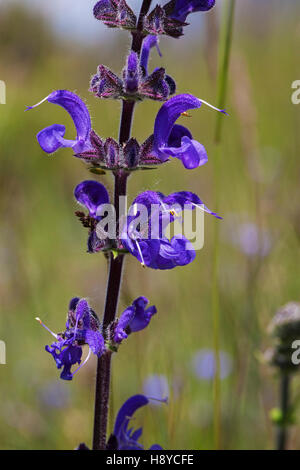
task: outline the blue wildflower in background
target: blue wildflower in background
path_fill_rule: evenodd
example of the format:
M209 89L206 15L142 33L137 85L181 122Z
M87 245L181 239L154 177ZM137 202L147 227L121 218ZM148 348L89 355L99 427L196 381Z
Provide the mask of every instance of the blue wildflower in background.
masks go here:
M38 392L38 400L43 408L50 410L55 409L61 409L65 408L69 406L71 402L70 390L63 382L59 382L57 381L52 381L45 384Z
M263 258L269 255L272 248L273 242L272 236L269 230L259 226L256 223L248 221L241 221L241 216L237 214L232 214L227 217L227 221L224 227L224 236L228 242L239 249L242 253L248 257L259 257Z
M215 377L216 371L216 360L214 351L209 349L203 349L196 352L192 360L192 365L193 371L196 377L201 380L211 380ZM223 379L227 378L231 373L233 365L232 360L229 354L221 350L219 355L220 361L220 378Z

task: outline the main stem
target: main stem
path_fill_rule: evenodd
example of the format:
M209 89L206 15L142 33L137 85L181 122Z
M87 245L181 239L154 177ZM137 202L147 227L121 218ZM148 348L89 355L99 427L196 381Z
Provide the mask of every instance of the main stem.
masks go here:
M278 427L277 436L277 450L285 450L287 442L287 431L288 427L287 423L289 410L289 403L290 381L290 375L283 373L281 377L280 384L280 406L282 417L282 424Z
M98 359L97 366L94 419L93 450L105 450L107 437L107 428L110 390L111 364L112 353L108 351ZM106 295L103 323L103 332L113 322L116 316L121 284L124 259L124 255L118 255L116 258L110 253L109 266L109 271ZM129 101L123 100L122 111L120 123L119 142L121 145L128 141L130 137L135 105L135 101ZM132 33L132 43L131 50L140 54L144 37L143 32L143 21L149 10L151 4L151 0L144 0L142 4L136 31ZM119 201L121 196L126 196L128 174L122 170L118 170L114 175L114 202L116 214L116 219L118 222L120 213Z
M97 367L95 401L93 450L104 450L106 447L106 441L109 401L111 362L112 353L108 350L105 354L98 358ZM105 332L110 323L115 319L119 297L124 259L124 255L120 255L115 258L110 253L109 268L109 274L107 286L103 324L103 331ZM120 175L115 175L115 205L121 195L126 195L126 186L127 174Z

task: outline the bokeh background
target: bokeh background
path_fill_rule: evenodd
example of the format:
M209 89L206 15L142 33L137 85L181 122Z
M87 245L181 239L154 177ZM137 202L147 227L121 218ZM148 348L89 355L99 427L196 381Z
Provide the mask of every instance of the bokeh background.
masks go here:
M110 430L116 411L126 398L143 390L153 374L160 375L163 393L169 395L169 405L152 406L138 412L134 425L144 425L143 442L146 447L156 442L168 449L212 449L216 447L216 434L220 433L222 449L269 449L273 448L274 432L268 413L278 402L278 381L274 372L263 362L262 353L272 344L266 328L278 307L290 300L300 300L300 238L299 141L300 107L291 103L291 85L299 76L300 3L296 0L237 0L237 5L226 107L231 117L225 118L221 143L218 149L215 143L216 114L208 108L193 112L188 123L194 134L208 149L209 163L196 171L185 171L179 161L173 161L158 171L140 172L129 181L130 198L139 191L152 188L166 193L188 189L197 193L212 210L217 202L224 221L205 217L205 245L190 266L167 272L143 270L135 258L127 257L119 314L137 295L145 295L158 307L158 313L146 330L129 338L113 360L113 394L110 421ZM88 104L94 127L100 135L117 137L120 106L118 102L96 100L88 91L89 79L99 63L103 63L120 72L131 40L126 32L111 31L92 17L93 0L21 1L0 0L0 77L7 85L7 105L0 105L0 198L1 220L0 245L0 339L6 342L8 364L0 366L0 449L69 449L83 441L90 445L92 432L95 361L93 357L71 382L61 382L53 360L43 349L52 339L33 319L38 315L54 332L63 330L69 300L74 296L86 297L101 317L104 302L107 268L103 256L86 254L86 232L73 215L76 206L72 193L77 183L90 176L82 163L74 159L68 148L52 156L44 155L34 136L42 128L56 122L66 124L70 138L74 132L71 120L63 110L48 103L26 114L25 107L39 101L55 89L75 90ZM169 74L176 78L179 92L189 92L215 104L217 99L217 70L221 9L217 8L209 13L194 15L183 40L161 39L162 59L153 50L151 66L165 66ZM219 334L223 368L220 396L216 404L213 391L214 364L211 355L218 330L211 311L214 304L213 269L216 250L218 254L220 310ZM151 133L159 103L147 102L137 107L133 135L141 141ZM299 424L292 427L289 448L300 448ZM221 419L214 425L214 406L221 407ZM220 245L215 250L215 225L220 229ZM298 397L300 377L294 380L293 397ZM101 179L111 191L112 181L109 175ZM219 156L220 176L215 178L215 162Z

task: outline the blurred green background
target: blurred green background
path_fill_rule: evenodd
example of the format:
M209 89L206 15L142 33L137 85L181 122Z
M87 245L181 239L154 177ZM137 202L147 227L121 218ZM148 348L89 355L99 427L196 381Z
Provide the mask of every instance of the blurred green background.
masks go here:
M221 419L218 425L223 449L271 449L275 433L268 414L278 401L276 375L261 359L261 353L271 345L266 329L277 308L291 300L299 300L300 284L299 128L300 107L291 103L291 85L299 76L300 4L296 1L243 1L237 3L227 102L228 118L224 118L222 143L219 151L214 142L217 115L207 107L193 112L188 124L196 138L206 146L210 162L198 170L187 171L175 160L154 172L140 172L130 179L129 190L131 199L140 190L155 189L168 193L179 190L195 191L213 211L219 198L219 212L225 220L205 217L205 245L190 266L166 272L144 270L133 256L127 258L119 314L137 295L145 295L159 309L149 328L130 337L113 360L113 392L110 429L116 412L126 398L143 390L143 382L150 374L163 374L169 379L169 405L150 407L139 412L133 424L144 426L142 442L148 447L155 442L167 449L214 449L215 445L213 383L195 377L191 361L199 349L213 349L212 284L215 226L219 223L220 235L219 260L220 347L232 357L232 372L221 384ZM72 449L80 442L91 443L96 359L91 359L71 383L61 381L53 360L43 349L52 339L33 319L38 315L54 332L63 330L69 300L74 296L87 297L97 313L101 316L104 301L107 270L104 256L86 254L86 233L73 214L76 208L72 190L81 180L92 177L81 162L74 159L70 150L65 149L50 157L42 152L34 136L40 129L56 122L66 124L70 138L74 132L71 120L64 110L47 103L25 114L25 107L39 101L55 89L75 90L88 104L95 130L103 137L117 137L120 106L119 102L95 100L88 90L89 78L101 62L120 72L130 43L127 32L110 32L98 21L99 35L87 42L76 40L76 30L69 37L60 35L29 1L26 7L6 1L0 3L0 77L7 85L7 105L0 105L0 196L1 218L0 247L0 339L6 342L7 365L0 365L0 449ZM188 92L215 104L217 99L216 75L220 20L220 11L216 8L186 30L186 40L161 39L162 60L153 51L151 66L163 65L177 81L179 93ZM151 132L159 103L147 102L137 107L132 135L142 142ZM237 239L245 223L261 234L256 242L265 248L249 254ZM299 423L292 428L288 447L300 449ZM214 165L218 152L220 156L220 177L215 187ZM109 175L100 179L111 191L112 181ZM294 381L293 397L300 391L297 377ZM86 8L82 14L93 15Z

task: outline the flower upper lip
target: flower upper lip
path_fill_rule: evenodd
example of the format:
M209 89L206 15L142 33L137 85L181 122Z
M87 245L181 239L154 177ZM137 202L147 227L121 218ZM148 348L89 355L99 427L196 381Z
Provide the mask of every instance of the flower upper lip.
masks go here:
M154 127L154 143L153 145L155 154L163 161L167 160L169 156L175 157L181 160L186 169L192 169L196 168L206 163L208 159L204 146L197 141L193 139L191 132L186 127L175 124L179 117L188 110L200 108L203 103L218 111L226 114L224 110L219 110L205 101L198 98L190 94L180 94L171 98L162 105L156 116Z
M211 9L215 4L215 0L176 0L174 8L170 16L172 18L182 22L185 22L188 15L195 12L203 11L207 11Z
M40 145L46 153L52 153L61 148L68 147L72 148L76 152L88 150L91 146L89 138L91 130L91 120L89 112L84 102L75 94L67 90L58 90L53 92L40 102L33 106L26 108L29 110L34 108L46 101L50 103L56 104L64 108L70 115L74 123L77 133L76 139L70 140L64 138L65 132L65 126L59 124L55 124L44 129L38 133L37 138Z
M128 426L135 412L139 409L148 404L149 404L149 400L146 396L139 394L131 397L123 404L118 413L116 419L113 433L112 437L116 438L117 450L141 450L145 448L141 445L138 441L142 433L142 428L140 428L135 431L132 429L128 429ZM162 450L161 446L156 444L151 446L150 450Z

